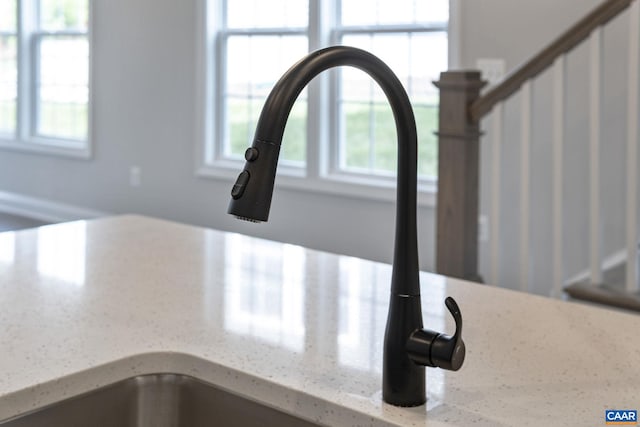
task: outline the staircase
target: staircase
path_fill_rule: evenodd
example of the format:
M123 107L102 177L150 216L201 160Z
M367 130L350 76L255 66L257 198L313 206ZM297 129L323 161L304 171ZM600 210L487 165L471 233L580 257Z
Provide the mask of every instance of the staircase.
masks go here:
M440 92L438 207L437 214L436 265L438 273L475 281L486 279L487 283L561 298L567 296L640 311L640 289L638 285L638 143L640 60L640 0L606 0L529 60L511 72L501 83L486 91L478 71L446 71L436 84ZM628 54L624 64L609 64L605 39L613 19L626 22ZM489 219L489 242L478 245L478 217L481 210ZM605 80L605 76L612 66L624 69L625 78ZM625 111L624 117L610 116L612 102ZM574 117L577 110L586 110L583 118ZM576 87L581 79L587 82L584 87Z

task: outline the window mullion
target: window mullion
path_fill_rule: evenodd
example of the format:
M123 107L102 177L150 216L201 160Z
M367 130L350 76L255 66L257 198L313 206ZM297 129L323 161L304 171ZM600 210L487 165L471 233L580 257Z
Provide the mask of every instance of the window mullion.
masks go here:
M385 25L349 26L340 26L340 32L344 34L362 34L377 33L381 34L388 33L404 33L413 32L417 33L424 32L438 32L447 31L447 22L432 22L434 23L420 24L421 25L411 24Z
M340 70L331 74L330 88L329 92L330 96L330 106L335 106L329 110L330 118L331 141L330 145L329 160L328 174L334 174L341 169L340 160L343 156L342 149L345 147L339 142L344 140L344 133L342 124L340 120L344 106L340 99ZM330 35L330 44L333 45L341 44L339 31L341 19L341 0L334 0L334 9L331 14L332 20L332 25Z
M326 174L328 169L328 160L331 150L328 143L332 140L332 130L329 125L332 121L328 114L329 107L332 103L332 97L328 93L329 82L327 73L322 73L309 84L308 90L307 133L307 168L306 173L309 178L316 179ZM330 41L330 28L334 24L331 19L335 6L329 1L309 0L309 25L308 29L309 51L313 51L329 45Z
M87 37L88 33L84 31L72 30L50 31L46 31L38 30L34 32L36 32L41 36L57 36L80 37Z
M44 36L39 32L34 31L31 35L30 52L30 71L28 76L29 80L29 85L28 90L29 94L28 98L29 108L29 119L27 134L29 139L33 139L34 136L38 135L38 128L41 118L42 109L39 100L39 84L41 76L41 57L40 52Z
M215 40L215 49L217 53L214 57L220 58L215 63L216 84L215 93L216 99L222 100L222 102L215 102L214 119L217 124L215 127L215 133L217 141L215 155L217 159L223 159L225 156L225 152L227 145L225 138L227 138L226 125L228 116L225 105L227 80L226 64L227 60L227 37L225 33L220 32Z
M205 31L207 39L205 43L208 49L212 49L207 60L207 64L214 71L210 74L213 87L209 98L205 101L210 107L211 115L208 115L207 120L212 120L213 124L209 129L206 140L210 138L215 142L211 144L205 144L206 162L208 163L224 158L224 150L227 145L224 141L225 133L224 125L226 118L225 108L222 103L216 100L223 100L226 83L226 69L225 65L227 60L226 45L226 35L224 31L226 27L226 1L212 1L202 0L206 3L207 11L206 23L213 25L213 31L209 32L209 27ZM208 45L209 33L213 36L211 46Z
M253 36L272 36L295 35L303 35L307 34L307 30L304 28L265 28L243 29L225 29L220 32L228 36L236 36L240 35Z
M34 44L32 36L37 27L36 0L18 0L18 61L17 65L18 73L18 89L16 118L17 122L16 135L18 139L24 140L29 137L32 126L30 118L32 117L32 106L33 72L31 64L33 53Z

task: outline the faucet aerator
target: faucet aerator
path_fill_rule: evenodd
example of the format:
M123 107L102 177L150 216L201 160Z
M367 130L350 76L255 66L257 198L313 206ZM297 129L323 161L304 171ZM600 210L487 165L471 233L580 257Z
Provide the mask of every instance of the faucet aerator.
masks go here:
M258 224L262 222L262 221L255 219L247 217L235 215L235 218L239 220L249 222Z

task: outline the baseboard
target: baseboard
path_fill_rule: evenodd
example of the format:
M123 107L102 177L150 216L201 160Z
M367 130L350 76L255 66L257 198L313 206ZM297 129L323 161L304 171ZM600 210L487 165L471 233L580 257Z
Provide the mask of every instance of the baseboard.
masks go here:
M625 249L623 249L612 254L605 258L602 262L602 270L605 271L610 270L623 264L626 263L627 257L627 253ZM590 270L585 270L565 280L565 285L570 285L574 284L588 281L590 277Z
M17 215L36 220L48 222L63 222L84 219L96 218L109 215L108 213L44 199L13 193L0 191L0 211L9 214Z

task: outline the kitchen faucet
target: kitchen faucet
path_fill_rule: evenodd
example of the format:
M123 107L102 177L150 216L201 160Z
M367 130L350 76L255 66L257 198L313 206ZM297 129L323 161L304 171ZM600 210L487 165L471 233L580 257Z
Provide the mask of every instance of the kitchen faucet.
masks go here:
M287 119L295 101L302 90L316 76L327 69L339 66L352 66L366 72L380 85L390 104L396 123L398 154L395 244L393 260L390 302L383 349L383 401L398 406L418 406L426 402L424 366L437 367L455 371L461 367L465 357L465 345L461 337L462 321L460 309L453 298L449 297L444 302L456 322L456 333L451 336L423 329L420 298L416 214L417 168L417 134L414 115L409 99L401 83L389 67L374 55L360 49L344 46L335 46L312 52L290 68L275 85L265 103L258 121L252 145L245 152L245 165L232 188L228 212L239 218L255 222L267 221L272 197L279 152Z

